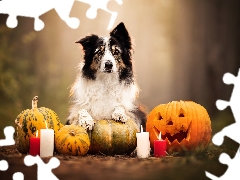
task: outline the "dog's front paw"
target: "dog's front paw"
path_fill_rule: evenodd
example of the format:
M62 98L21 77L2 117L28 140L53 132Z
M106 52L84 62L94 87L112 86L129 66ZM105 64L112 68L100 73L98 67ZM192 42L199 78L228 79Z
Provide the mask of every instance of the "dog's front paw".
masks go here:
M125 113L125 109L122 107L119 107L115 108L114 112L112 114L112 119L116 121L126 122L128 119L128 117Z
M78 116L79 114L77 122L75 122L75 124L80 125L86 130L92 130L92 129L94 125L94 121L93 119L85 109L80 109L78 112Z

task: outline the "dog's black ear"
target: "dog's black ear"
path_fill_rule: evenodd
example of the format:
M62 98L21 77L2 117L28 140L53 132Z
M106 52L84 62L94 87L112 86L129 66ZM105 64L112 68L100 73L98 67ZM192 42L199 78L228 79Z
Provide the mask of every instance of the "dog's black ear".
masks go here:
M116 26L110 33L110 36L115 38L116 39L120 42L123 43L124 47L128 49L132 49L131 39L127 30L125 27L124 23L122 22Z
M86 50L94 48L96 43L99 38L97 35L89 35L91 36L87 36L83 38L78 41L74 42L77 43L79 43L83 46L83 50L86 51Z

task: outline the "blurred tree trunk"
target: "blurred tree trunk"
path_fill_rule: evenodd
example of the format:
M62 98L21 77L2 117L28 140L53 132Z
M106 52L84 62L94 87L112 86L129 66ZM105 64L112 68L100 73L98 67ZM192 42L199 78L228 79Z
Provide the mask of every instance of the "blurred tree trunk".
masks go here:
M179 95L182 97L191 97L191 100L195 101L205 106L209 112L214 114L217 110L215 104L216 100L219 99L229 100L231 96L232 86L227 85L222 82L223 73L229 72L236 75L240 66L240 53L239 49L240 41L240 18L239 13L240 5L240 1L228 0L230 1L220 0L203 1L192 0L177 2L176 1L175 8L176 13L174 22L175 30L174 40L176 40L174 58L176 61L175 71L178 79L174 80L175 89L180 89ZM189 86L182 88L178 88L185 84Z

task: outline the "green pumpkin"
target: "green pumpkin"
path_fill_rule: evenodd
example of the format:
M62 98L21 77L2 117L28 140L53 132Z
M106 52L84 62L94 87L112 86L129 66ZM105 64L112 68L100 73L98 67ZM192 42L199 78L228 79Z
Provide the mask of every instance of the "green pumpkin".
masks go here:
M92 131L89 132L90 142L90 146L89 153L93 154L100 153L107 155L119 155L128 154L132 153L135 149L137 145L136 133L138 132L138 128L135 122L135 121L131 120L131 119L126 122L127 123L117 122L113 120L103 120L95 121L95 124Z
M46 129L46 125L48 129L53 129L55 133L56 132L63 126L60 121L56 113L50 109L45 107L37 108L37 104L38 98L39 97L35 96L32 101L32 109L27 109L21 112L17 117L15 121L15 130L14 137L16 146L19 152L26 154L29 150L29 141L31 137L36 137L36 133L38 129L38 137L40 137L40 129Z

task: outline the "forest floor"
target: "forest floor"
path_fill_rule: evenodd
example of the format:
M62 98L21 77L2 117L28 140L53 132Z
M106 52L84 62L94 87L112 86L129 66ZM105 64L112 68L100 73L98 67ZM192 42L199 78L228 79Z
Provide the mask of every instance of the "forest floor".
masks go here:
M99 154L95 155L87 154L84 156L73 156L54 153L54 156L60 160L60 165L51 171L59 180L103 180L101 179L110 180L177 180L209 180L204 173L206 171L218 177L224 174L228 167L228 166L220 163L218 159L220 154L224 152L228 154L232 158L234 157L239 147L239 144L225 136L223 145L219 146L216 146L210 143L206 150L200 154L173 154L160 158L156 158L151 154L150 158L143 159L137 158L135 153L128 155L105 156L104 154ZM37 165L27 166L24 163L24 159L27 154L23 154L19 153L15 145L9 146L0 147L0 160L6 160L10 167L5 171L0 171L0 180L12 180L14 172L20 172L24 174L24 180L37 180ZM213 134L220 131L224 127L235 122L231 114L229 115L220 114L212 123ZM47 164L51 157L41 159ZM40 175L45 172L39 172Z
M168 180L166 179L195 180L200 179L198 180L208 179L205 174L205 170L219 177L226 171L227 166L222 164L218 161L219 156L222 152L226 152L232 159L235 155L239 145L235 143L230 142L230 146L228 142L223 146L219 147L215 146L211 143L203 153L199 154L191 154L185 155L175 154L160 158L155 158L152 154L149 158L143 159L137 158L135 154L127 155L106 156L101 154L95 155L75 156L65 155L54 153L54 157L57 157L60 161L60 165L56 168L52 170L53 174L60 180L92 180L96 179L101 180L101 179L116 180L156 180L161 179ZM37 179L37 165L27 166L24 163L24 157L27 155L19 153L15 145L11 146L0 147L0 160L7 160L9 167L6 171L0 171L0 179L5 180L12 180L14 172L20 172L24 174L24 180L33 180ZM47 164L51 157L41 159Z

